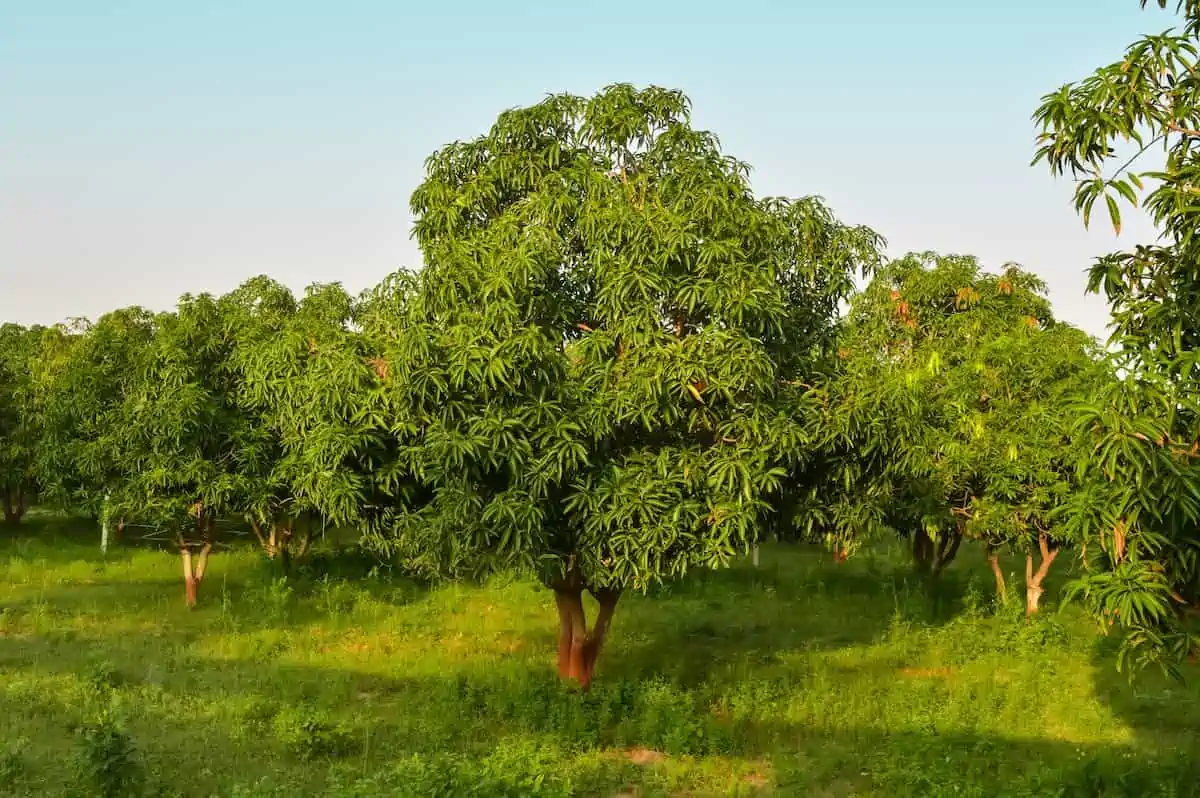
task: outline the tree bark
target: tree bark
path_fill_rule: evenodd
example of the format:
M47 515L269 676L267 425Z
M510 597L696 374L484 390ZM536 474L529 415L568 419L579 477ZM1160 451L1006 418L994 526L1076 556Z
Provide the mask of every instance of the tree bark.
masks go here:
M3 508L6 523L14 526L20 523L25 511L24 498L20 487L14 488L10 487L3 493Z
M999 562L999 555L996 547L989 545L987 551L987 558L990 566L995 576L997 595L1002 603L1006 603L1008 598L1006 584L1003 572Z
M177 540L179 548L183 572L185 591L185 602L188 607L194 607L197 602L197 584L194 577L191 550L181 534Z
M588 632L586 615L583 603L583 589L571 586L555 588L555 597L559 620L558 657L558 672L561 679L575 681L585 690L589 689L600 652L606 639L620 594L619 590L590 590L600 605L593 628Z
M919 528L912 533L911 548L915 567L919 575L928 576L932 570L932 542L924 528Z
M1026 612L1027 616L1033 616L1038 610L1041 596L1044 592L1043 582L1054 560L1059 552L1059 548L1051 548L1049 538L1042 533L1039 537L1040 564L1035 573L1034 566L1034 556L1032 552L1027 553L1026 570L1026 597L1027 601Z
M584 679L581 683L585 688L589 687L592 679L596 663L608 633L620 594L620 590L596 590L591 592L600 605L594 624L585 641L583 655L584 663Z
M260 545L269 558L273 556L272 545L262 533L261 527L257 520L253 516L248 516L247 519L248 520L252 531Z

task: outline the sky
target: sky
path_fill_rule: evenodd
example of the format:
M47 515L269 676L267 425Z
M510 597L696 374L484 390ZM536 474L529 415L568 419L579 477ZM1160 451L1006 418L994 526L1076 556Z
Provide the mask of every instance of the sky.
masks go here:
M548 0L502 3L374 0L165 3L160 0L0 0L0 321L46 324L135 304L167 310L182 293L225 292L256 274L267 274L300 291L309 283L339 281L356 292L399 268L420 266L407 204L428 155L447 142L480 135L504 108L533 104L552 91L590 94L615 81L682 89L694 101L694 124L717 133L726 152L752 164L754 190L764 195L823 196L843 221L870 225L887 238L891 255L927 250L977 255L991 271L1015 261L1046 280L1057 316L1102 336L1109 315L1103 298L1085 295L1086 268L1095 256L1154 238L1148 220L1129 218L1118 241L1102 220L1086 232L1071 206L1071 184L1029 164L1034 150L1031 116L1042 95L1117 58L1133 38L1177 24L1171 12L1139 9L1138 0L1013 0L1007 3L740 0L736 2L615 0L572 11Z

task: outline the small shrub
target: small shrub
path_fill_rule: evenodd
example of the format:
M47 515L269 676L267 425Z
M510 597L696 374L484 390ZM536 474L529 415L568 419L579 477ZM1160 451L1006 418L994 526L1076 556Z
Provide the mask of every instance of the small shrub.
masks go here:
M96 794L106 798L123 798L137 793L142 785L143 776L131 738L106 714L95 722L82 725L77 731L80 747L78 766L81 777L95 788Z
M284 708L274 717L272 725L276 740L290 752L304 760L326 757L334 758L348 756L357 750L358 742L352 730L345 724L334 720L326 714L312 708Z
M8 743L0 753L0 787L12 787L21 777L25 770L25 752L28 746L28 740L22 737Z

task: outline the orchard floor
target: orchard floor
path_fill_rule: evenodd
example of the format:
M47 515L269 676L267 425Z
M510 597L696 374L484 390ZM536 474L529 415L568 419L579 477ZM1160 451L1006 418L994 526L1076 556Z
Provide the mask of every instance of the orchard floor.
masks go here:
M934 602L911 579L899 549L877 549L840 566L819 549L764 547L759 569L746 562L724 572L697 574L652 596L624 596L590 694L559 685L552 670L557 623L549 594L526 581L496 579L484 587L452 586L429 589L369 571L367 563L319 557L289 587L250 547L215 554L196 610L184 608L177 557L145 547L118 546L102 559L95 531L43 516L0 539L0 795L96 795L105 773L135 777L119 794L202 796L913 796L1200 795L1200 671L1183 688L1151 675L1131 687L1113 666L1113 645L1073 608L1060 613L1052 599L1032 624L1020 619L1019 608L992 608L990 574L978 552L963 552ZM1019 587L1018 562L1010 560L1010 583Z

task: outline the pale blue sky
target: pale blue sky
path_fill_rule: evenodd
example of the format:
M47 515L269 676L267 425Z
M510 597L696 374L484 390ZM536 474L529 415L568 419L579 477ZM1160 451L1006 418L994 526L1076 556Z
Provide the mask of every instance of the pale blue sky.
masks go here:
M1137 0L1017 0L1005 3L917 2L610 2L566 12L554 3L411 3L376 0L169 3L156 0L0 0L0 320L47 323L136 303L166 309L182 292L224 291L261 272L300 289L309 282L341 280L351 290L363 289L400 265L420 265L406 204L428 154L447 141L479 134L503 108L535 102L550 91L588 93L617 80L683 89L694 100L696 123L717 132L728 152L753 164L756 190L766 194L823 195L844 220L870 224L888 237L893 254L926 249L976 254L992 269L1016 260L1047 279L1058 314L1099 335L1108 315L1101 299L1084 296L1084 271L1092 257L1115 247L1103 224L1086 234L1070 206L1070 185L1028 165L1033 151L1030 117L1040 95L1115 58L1134 36L1176 24L1170 12L1139 10ZM1134 220L1122 236L1123 245L1150 237L1150 225Z

